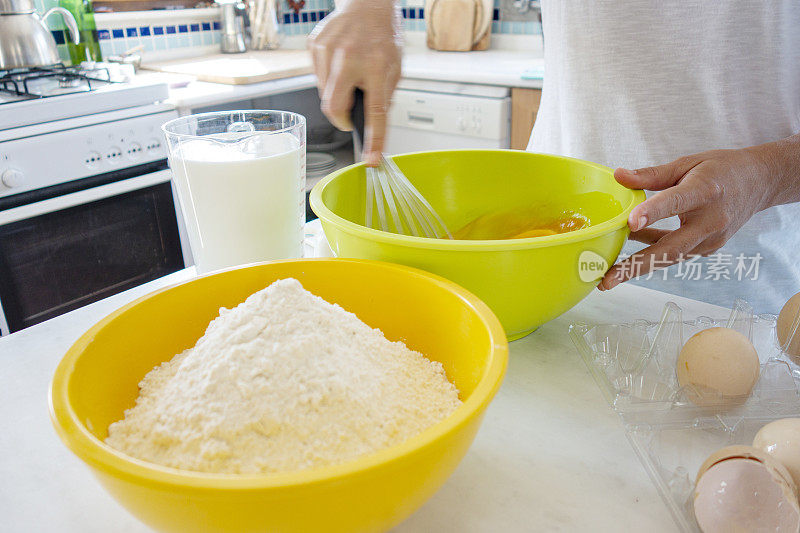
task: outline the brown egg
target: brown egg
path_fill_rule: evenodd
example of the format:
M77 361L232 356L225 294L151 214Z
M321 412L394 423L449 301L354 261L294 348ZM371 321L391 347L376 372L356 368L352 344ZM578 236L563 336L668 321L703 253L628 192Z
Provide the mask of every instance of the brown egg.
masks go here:
M748 446L730 446L717 451L704 462L697 475L693 503L696 520L703 533L758 532L782 533L787 532L796 533L800 528L800 508L797 497L797 489L785 468L767 453Z
M796 361L800 365L800 326L798 326L797 331L792 335L795 323L800 319L800 293L797 293L789 299L780 312L777 322L777 336L782 349Z
M746 400L758 379L760 368L757 352L751 342L744 335L732 329L721 327L716 327L703 330L692 336L682 348L678 358L676 371L679 384L683 387L690 401L699 406L726 405L740 403Z
M796 485L800 485L800 418L786 418L771 422L762 427L756 435L753 442L753 446L768 453L781 463L790 473Z

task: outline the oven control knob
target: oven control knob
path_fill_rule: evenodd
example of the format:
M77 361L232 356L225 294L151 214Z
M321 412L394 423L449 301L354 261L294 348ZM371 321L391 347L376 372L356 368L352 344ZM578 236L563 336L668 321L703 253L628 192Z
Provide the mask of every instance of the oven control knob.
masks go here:
M8 169L3 172L0 176L0 180L2 184L9 188L14 188L22 186L24 182L24 176L22 172L16 169Z

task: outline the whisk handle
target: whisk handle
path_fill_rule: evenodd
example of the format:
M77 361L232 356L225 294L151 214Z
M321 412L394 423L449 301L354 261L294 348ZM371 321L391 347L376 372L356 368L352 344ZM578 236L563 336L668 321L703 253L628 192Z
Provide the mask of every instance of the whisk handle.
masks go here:
M353 106L351 110L351 120L353 124L355 133L359 143L363 148L363 142L365 138L365 121L364 98L364 94L362 90L358 88L355 88L353 96Z

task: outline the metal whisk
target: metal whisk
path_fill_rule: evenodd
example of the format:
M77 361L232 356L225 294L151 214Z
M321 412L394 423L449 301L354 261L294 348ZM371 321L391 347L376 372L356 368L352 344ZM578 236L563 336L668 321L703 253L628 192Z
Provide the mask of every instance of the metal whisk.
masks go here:
M366 167L365 223L366 227L408 235L436 238L453 238L445 223L430 204L401 171L391 158L387 158L382 153L379 167ZM364 95L360 89L355 89L352 113L352 120L358 143L362 144L364 137Z

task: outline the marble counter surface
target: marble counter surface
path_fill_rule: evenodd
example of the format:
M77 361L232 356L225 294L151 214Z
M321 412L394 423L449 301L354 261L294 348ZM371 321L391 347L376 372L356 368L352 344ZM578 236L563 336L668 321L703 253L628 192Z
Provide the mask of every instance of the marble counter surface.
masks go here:
M671 518L629 444L618 417L609 409L566 333L571 322L619 322L641 317L656 321L665 302L672 299L691 313L725 317L723 309L639 287L623 285L607 293L594 292L576 307L529 336L511 344L509 371L470 451L444 487L415 514L395 530L400 533L440 531L462 533L552 531L645 531L652 533L676 531ZM0 453L0 515L4 532L131 533L148 531L104 492L85 466L62 445L49 422L47 393L51 375L66 349L98 319L122 305L157 288L191 278L194 270L187 269L0 339Z

